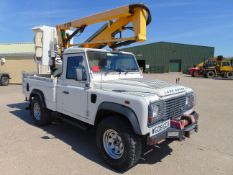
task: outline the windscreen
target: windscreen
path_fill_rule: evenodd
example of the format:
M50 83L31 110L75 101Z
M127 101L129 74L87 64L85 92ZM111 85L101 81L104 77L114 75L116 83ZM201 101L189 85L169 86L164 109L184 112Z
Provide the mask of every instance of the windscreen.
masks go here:
M93 73L104 72L138 72L139 70L138 66L135 59L133 55L121 53L109 52L87 51L88 57L89 65Z

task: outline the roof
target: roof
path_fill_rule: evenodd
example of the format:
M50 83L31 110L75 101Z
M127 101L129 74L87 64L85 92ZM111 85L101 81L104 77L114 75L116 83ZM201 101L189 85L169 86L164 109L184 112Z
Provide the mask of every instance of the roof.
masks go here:
M65 49L64 54L70 54L83 52L90 51L105 52L110 52L119 53L132 54L132 53L121 51L113 51L105 49L88 48L81 48L75 46Z
M168 42L161 41L156 43L170 44L181 45L189 46L200 47L204 47L213 48L215 47L202 45L192 44L182 43Z
M169 42L159 41L161 42L156 42L147 44L143 44L137 45L130 47L125 47L120 50L122 50L130 48L137 48L143 46L153 46L159 44L176 45L178 45L183 46L181 45L185 46L198 47L205 47L214 49L214 47L209 46L197 45L191 44L177 43L173 42Z
M35 52L34 44L32 43L0 43L0 56L33 56Z
M96 51L109 52L108 50L104 49L89 48L82 48L74 46L66 49L65 49L64 53L66 54L67 52L67 54L72 53L82 52L89 51Z

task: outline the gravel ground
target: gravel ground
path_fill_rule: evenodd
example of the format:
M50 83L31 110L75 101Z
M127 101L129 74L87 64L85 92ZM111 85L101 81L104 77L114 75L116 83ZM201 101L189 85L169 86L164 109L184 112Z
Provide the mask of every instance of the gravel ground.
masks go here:
M95 133L91 131L84 131L64 123L56 123L52 125L44 127L38 127L34 126L28 111L24 110L27 105L21 92L21 86L13 85L6 87L0 87L0 174L5 175L12 174L47 175L82 174L118 174L109 168L102 160L95 146ZM176 141L172 142L164 142L142 158L138 164L124 174L140 175L145 174L177 175L182 174L199 175L221 175L233 175L233 85L233 81L229 80L218 80L199 78L193 78L185 75L174 73L168 74L146 74L145 77L151 79L159 79L171 82L175 82L176 77L181 77L180 84L188 86L194 89L197 94L197 102L196 111L200 114L199 127L199 132L183 142Z

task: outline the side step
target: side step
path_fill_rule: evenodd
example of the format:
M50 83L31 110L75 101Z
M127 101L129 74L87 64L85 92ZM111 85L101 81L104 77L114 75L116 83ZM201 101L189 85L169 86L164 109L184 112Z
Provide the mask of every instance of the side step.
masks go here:
M92 126L88 124L76 119L72 117L66 116L68 115L59 114L54 115L61 120L72 125L81 129L86 130L90 128Z

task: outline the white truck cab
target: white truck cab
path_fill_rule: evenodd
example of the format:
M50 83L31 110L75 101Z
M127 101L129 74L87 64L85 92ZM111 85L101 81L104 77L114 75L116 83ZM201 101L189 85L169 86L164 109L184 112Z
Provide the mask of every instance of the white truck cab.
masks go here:
M193 109L195 102L195 96L192 89L179 85L169 83L158 80L145 80L140 70L134 55L131 53L116 51L109 51L101 49L92 49L72 47L65 50L62 56L63 61L62 66L62 70L57 70L52 76L36 75L25 75L23 81L23 92L30 103L31 113L36 124L41 125L49 124L52 120L51 113L56 113L62 119L85 129L96 128L96 136L97 146L104 159L115 169L125 170L136 164L141 155L143 143L146 140L147 145L153 145L167 138L172 138L182 140L186 137L189 137L192 131L197 131L198 127L198 115Z

